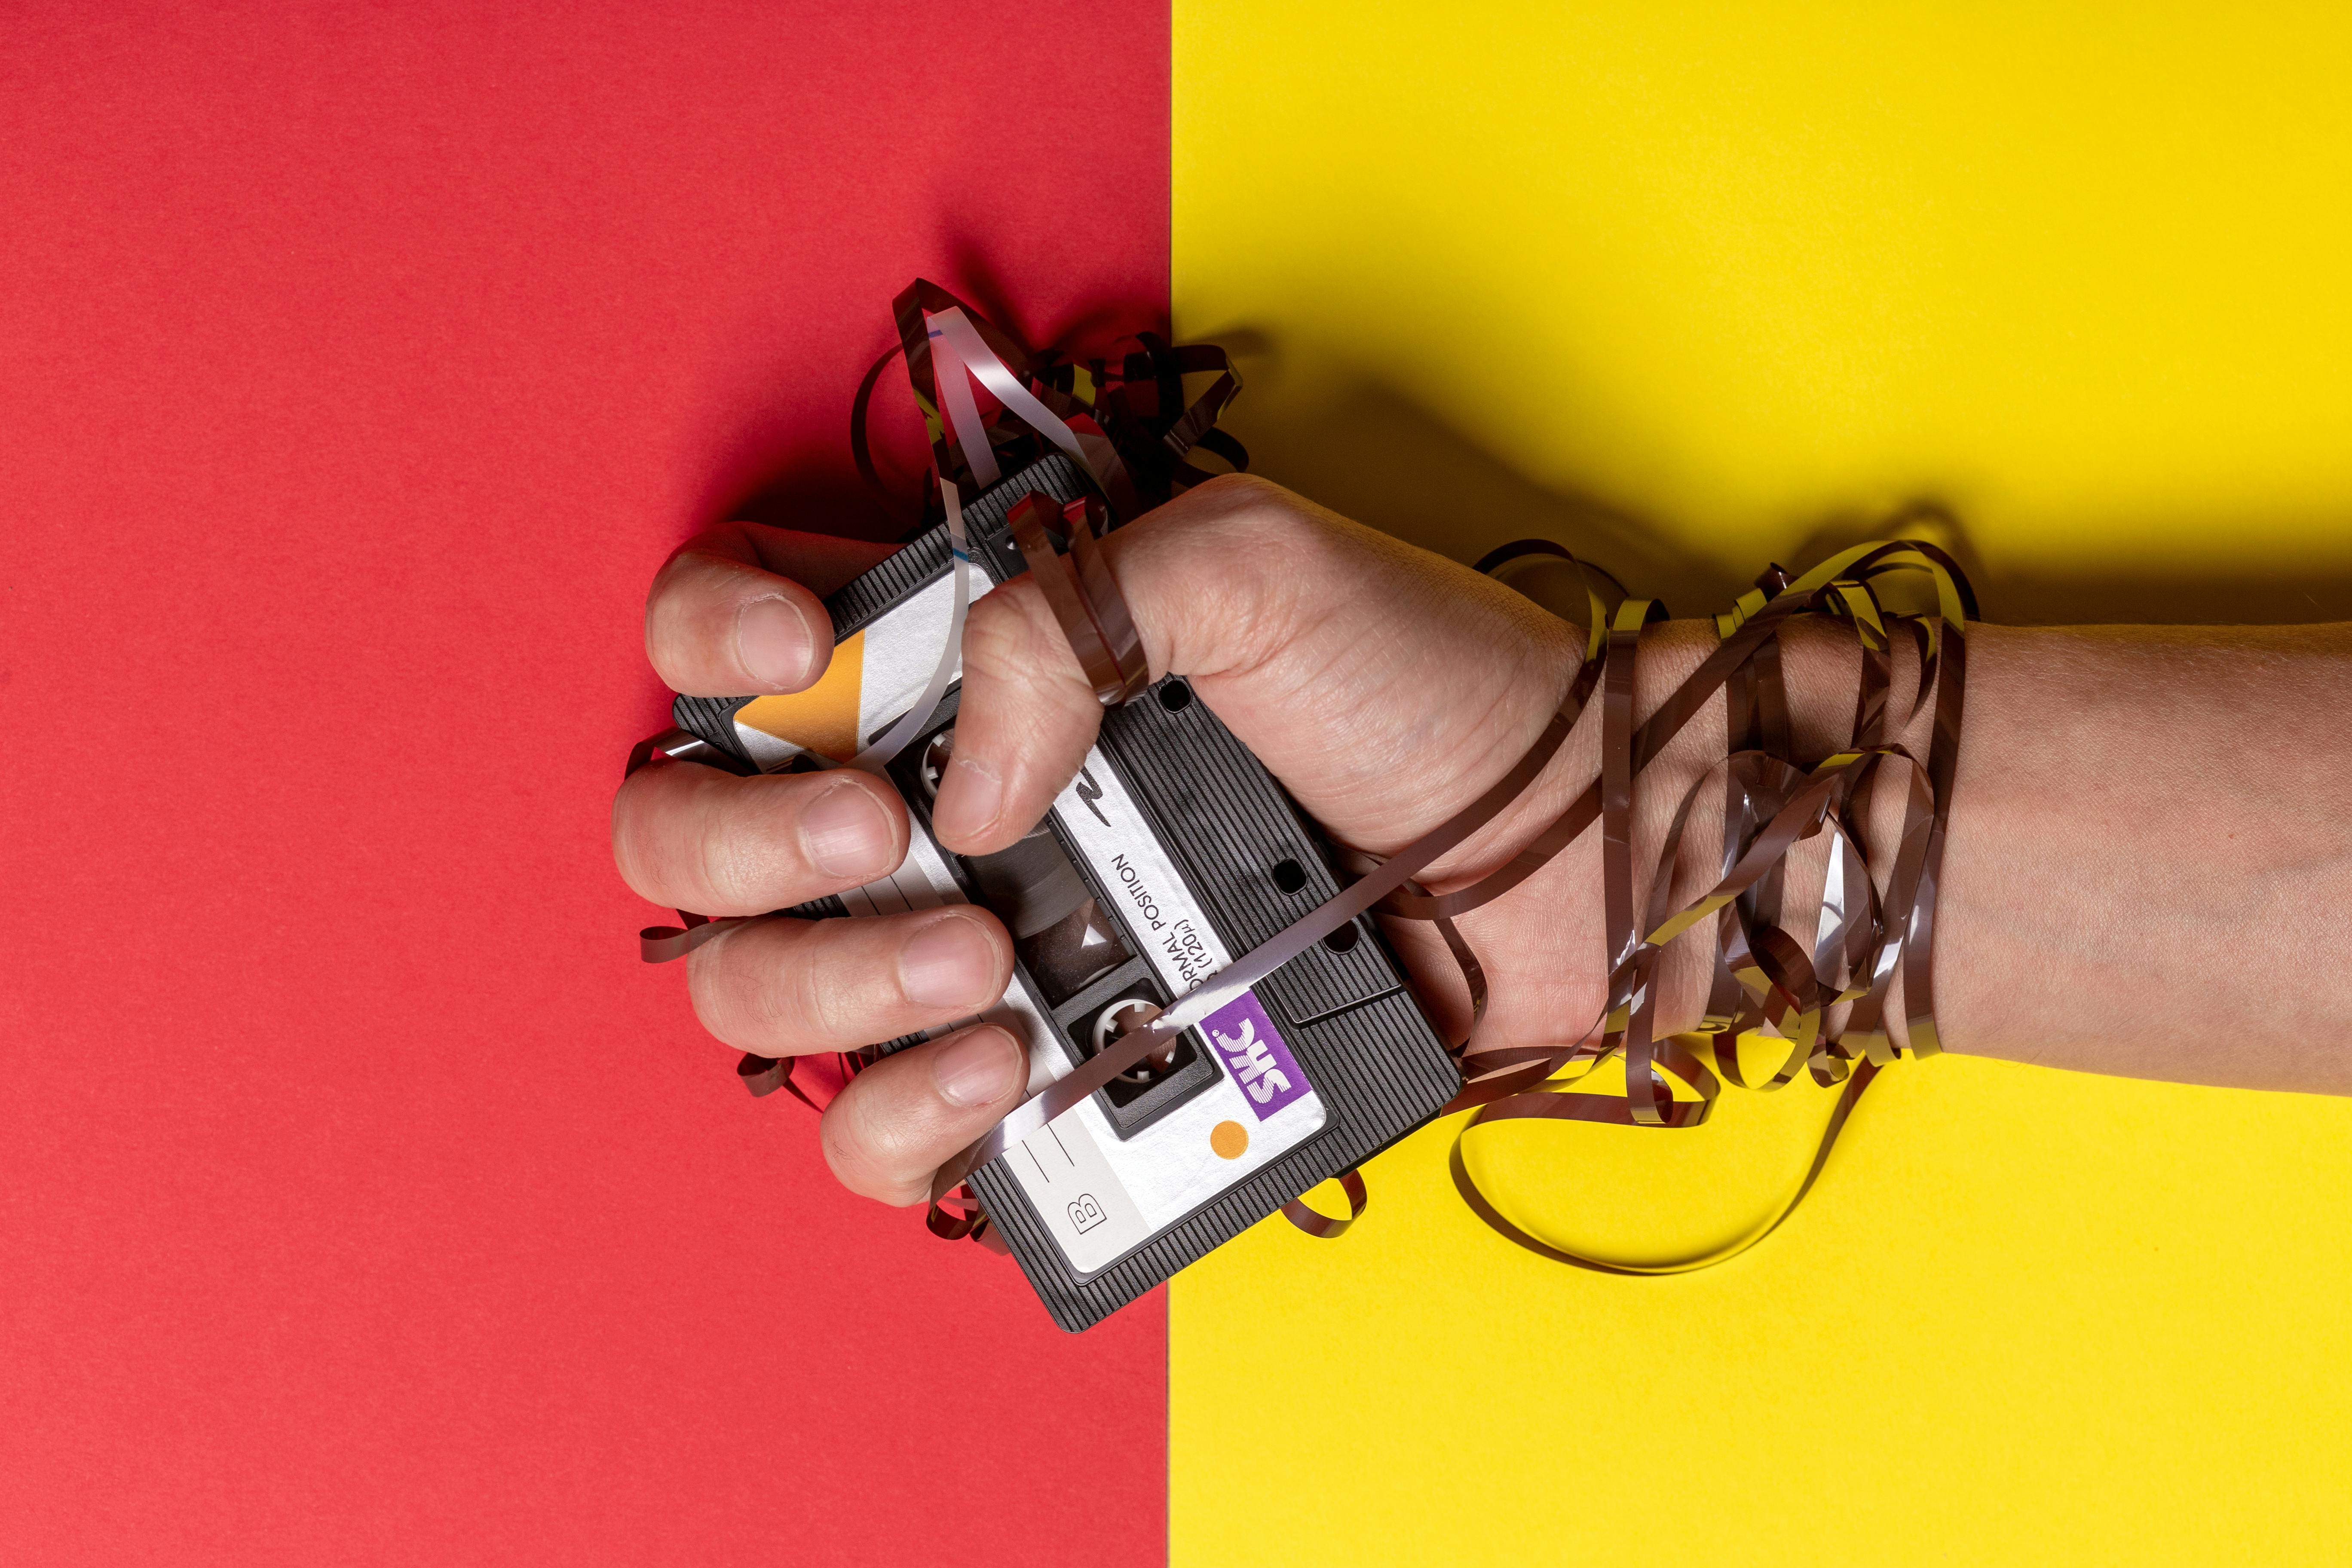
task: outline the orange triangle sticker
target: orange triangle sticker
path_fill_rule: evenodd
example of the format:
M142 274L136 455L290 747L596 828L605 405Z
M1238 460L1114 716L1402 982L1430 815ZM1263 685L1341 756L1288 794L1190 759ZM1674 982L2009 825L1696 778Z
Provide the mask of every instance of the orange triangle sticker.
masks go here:
M862 629L836 646L826 670L814 685L800 693L758 698L736 712L735 721L836 761L847 761L858 749L864 633Z

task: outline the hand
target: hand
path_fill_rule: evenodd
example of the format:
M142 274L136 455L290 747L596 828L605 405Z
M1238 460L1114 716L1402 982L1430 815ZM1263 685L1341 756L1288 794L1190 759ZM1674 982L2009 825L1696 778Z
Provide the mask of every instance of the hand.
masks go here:
M1341 845L1391 853L1447 817L1517 762L1559 705L1581 656L1583 634L1507 587L1339 518L1265 481L1234 476L1198 487L1108 539L1107 552L1140 630L1153 678L1177 672ZM688 985L703 1025L728 1045L772 1058L853 1047L970 1016L1001 996L1012 973L1011 940L986 910L955 910L813 922L780 919L733 929L690 956ZM898 864L909 832L905 807L887 783L851 771L740 778L687 763L641 770L615 797L614 845L623 876L647 900L712 915L755 915L870 881ZM1093 742L1102 711L1042 596L1024 576L976 603L966 632L956 747L933 813L942 843L967 855L1004 849L1036 824ZM799 690L818 677L830 653L829 620L819 599L887 551L740 523L691 542L657 575L647 606L647 652L675 690L705 696ZM998 1120L1021 1097L1024 1056L1008 1034L982 1025L887 1058L855 1079L823 1117L824 1150L845 1185L889 1203L919 1201L931 1171ZM1597 835L1589 835L1532 879L1461 923L1486 966L1491 994L1479 1047L1574 1039L1592 1023L1601 1002ZM1598 739L1588 722L1528 795L1423 878L1433 889L1461 884L1504 862L1593 775ZM1390 921L1390 932L1440 1031L1458 1040L1469 1026L1468 996L1451 957L1427 927ZM1644 647L1644 707L1696 660ZM1643 814L1656 838L1674 801L1651 789Z

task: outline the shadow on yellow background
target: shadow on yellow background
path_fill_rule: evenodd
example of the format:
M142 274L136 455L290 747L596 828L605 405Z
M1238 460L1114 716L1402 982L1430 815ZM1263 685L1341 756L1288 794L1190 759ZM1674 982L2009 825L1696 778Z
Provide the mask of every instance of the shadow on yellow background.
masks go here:
M2220 526L2253 547L2239 557L2184 560L2161 546L2095 562L2009 555L1989 562L1960 506L1931 478L1869 504L1836 499L1759 537L1760 553L1735 554L1712 532L1677 529L1629 502L1536 480L1370 372L1308 353L1303 369L1287 363L1276 333L1256 325L1223 330L1187 328L1235 350L1248 397L1227 423L1247 436L1254 468L1341 512L1423 547L1468 562L1498 543L1535 535L1556 540L1611 570L1644 596L1664 596L1677 615L1703 615L1727 605L1774 552L1799 567L1881 532L1888 520L1922 509L1943 517L1937 536L1962 557L1992 619L2019 626L2115 623L2283 624L2352 619L2352 477L2341 505L2253 520L2250 536L2238 531L2266 500L2259 484L2238 493L2240 517ZM1304 379L1315 391L1293 401L1283 395Z
M1251 383L1232 423L1270 478L1457 560L1527 533L1558 538L1686 615L1718 609L1769 558L1798 567L1913 502L1946 508L1993 620L2231 622L2352 617L2352 34L2322 8L2064 8L1242 5L1179 0L1175 11L1175 303L1179 331L1235 342ZM1950 1057L1885 1074L1805 1210L1759 1251L1717 1270L1664 1281L1601 1279L1516 1253L1463 1210L1444 1172L1449 1124L1375 1161L1370 1217L1334 1245L1272 1221L1179 1278L1171 1309L1171 1551L1179 1568L1265 1563L2312 1563L2352 1556L2352 1355L2339 1321L2352 1281L2352 1103L2100 1079ZM1707 1127L1682 1134L1523 1123L1477 1132L1475 1162L1512 1211L1557 1241L1658 1254L1740 1230L1801 1171L1829 1097L1806 1088L1730 1098Z

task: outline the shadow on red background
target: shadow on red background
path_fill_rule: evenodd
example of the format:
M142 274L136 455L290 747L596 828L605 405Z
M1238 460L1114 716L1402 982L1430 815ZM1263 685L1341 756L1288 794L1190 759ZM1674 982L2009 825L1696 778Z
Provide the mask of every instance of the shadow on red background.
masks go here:
M625 749L663 714L637 637L644 584L669 547L729 509L887 537L904 523L858 488L843 446L850 391L888 337L891 293L928 270L1044 342L1119 304L1166 310L1165 8L1048 4L1003 12L906 5L434 9L20 7L0 49L0 701L17 741L0 776L7 958L0 1120L0 1556L11 1563L1141 1563L1164 1553L1164 1310L1156 1296L1082 1339L1056 1333L1010 1267L835 1190L797 1107L748 1100L688 1013L678 975L638 965L630 934L647 914L610 871L604 812ZM1115 135L1036 135L1107 103L1125 106Z

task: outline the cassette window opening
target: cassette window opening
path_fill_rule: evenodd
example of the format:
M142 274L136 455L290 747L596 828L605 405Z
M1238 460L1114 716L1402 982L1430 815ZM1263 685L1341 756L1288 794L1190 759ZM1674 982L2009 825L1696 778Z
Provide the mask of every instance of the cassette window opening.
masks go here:
M1048 817L1013 846L987 856L964 857L943 851L977 903L997 916L1013 938L1015 956L1044 1005L1063 1050L1075 1066L1155 1016L1171 997L1150 964L1136 952L1120 917L1105 902L1056 834ZM1190 1029L1171 1047L1107 1083L1095 1098L1121 1140L1143 1130L1217 1080L1221 1070ZM959 691L951 691L939 711L944 721L902 752L888 769L928 830L930 808L951 754Z

